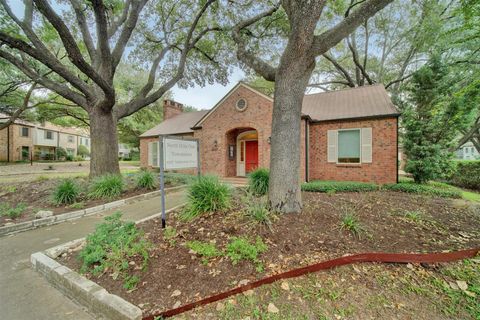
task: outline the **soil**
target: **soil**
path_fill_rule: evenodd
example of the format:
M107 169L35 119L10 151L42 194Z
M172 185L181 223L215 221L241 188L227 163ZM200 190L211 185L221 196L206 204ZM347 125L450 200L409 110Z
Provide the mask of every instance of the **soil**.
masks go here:
M227 212L218 212L207 214L189 222L179 220L179 211L167 217L167 224L177 230L177 236L171 241L163 238L160 220L151 220L140 225L149 241L154 244L147 270L142 272L136 268L140 260L132 257L130 272L139 276L141 280L134 291L125 290L121 281L115 280L107 273L98 277L88 276L108 290L139 306L146 315L173 308L227 290L247 281L252 281L270 275L344 255L363 252L435 252L476 247L480 247L480 209L465 202L387 191L363 193L339 193L331 195L316 193L303 193L304 205L303 213L275 216L270 226L260 223L245 215L241 195L236 195L233 208ZM268 250L260 256L264 266L264 272L257 272L254 263L243 261L234 266L227 257L212 258L208 265L202 264L202 259L186 247L186 242L196 240L215 243L218 249L224 250L230 238L235 236L244 236L253 240L259 235L268 246ZM357 217L362 231L356 236L341 226L342 218L347 214L353 214ZM80 270L76 252L60 257L61 262L74 269ZM405 215L412 212L416 218L409 218ZM181 295L173 294L178 289Z
M11 207L15 207L20 204L25 204L26 208L19 217L12 219L6 216L0 216L0 226L10 223L16 223L33 220L35 219L35 213L41 210L45 210L52 211L54 215L65 213L88 208L114 201L131 197L148 192L153 191L136 188L135 181L133 176L127 176L124 181L125 187L121 195L117 197L106 199L91 199L87 197L88 181L87 177L79 177L73 178L83 191L76 202L82 205L77 207L74 205L55 205L52 200L52 194L54 189L61 179L49 179L37 181L26 182L10 183L6 186L0 187L0 203L6 203ZM171 187L175 185L167 183L165 187Z

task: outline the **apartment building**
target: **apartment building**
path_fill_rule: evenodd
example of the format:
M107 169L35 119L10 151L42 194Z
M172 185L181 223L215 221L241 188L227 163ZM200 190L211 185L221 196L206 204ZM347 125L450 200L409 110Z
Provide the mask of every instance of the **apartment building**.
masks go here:
M29 160L33 157L33 160L56 160L56 150L60 147L64 148L69 155L76 156L80 145L84 145L90 151L90 139L88 130L79 128L69 128L58 126L48 122L40 124L19 120L17 120L6 128L0 130L0 161L12 162ZM7 122L8 116L4 114L0 114L0 122Z

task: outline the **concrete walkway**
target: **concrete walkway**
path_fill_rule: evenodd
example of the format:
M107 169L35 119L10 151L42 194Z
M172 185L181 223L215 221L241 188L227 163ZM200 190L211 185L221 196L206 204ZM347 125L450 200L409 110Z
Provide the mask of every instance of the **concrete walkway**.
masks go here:
M0 319L30 320L35 319L41 320L68 319L82 320L87 319L92 319L86 312L51 286L38 274L31 269L29 260L31 253L37 252L65 242L83 237L94 230L95 225L101 222L105 216L117 211L122 211L126 219L136 221L160 212L160 198L156 197L144 201L138 202L96 215L83 218L76 220L0 238ZM167 208L171 208L185 202L185 196L183 191L167 194Z

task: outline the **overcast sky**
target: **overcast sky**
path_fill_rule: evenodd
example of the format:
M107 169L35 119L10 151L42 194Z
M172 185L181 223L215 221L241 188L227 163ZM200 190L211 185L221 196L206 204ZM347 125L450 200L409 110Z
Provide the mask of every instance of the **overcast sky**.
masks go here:
M245 75L243 71L239 69L235 69L234 73L229 78L229 82L226 86L220 85L222 84L208 85L208 84L204 87L197 86L193 88L181 89L176 86L171 90L173 94L173 99L181 104L188 105L200 110L203 109L210 109L232 88L237 84L237 82L243 79Z

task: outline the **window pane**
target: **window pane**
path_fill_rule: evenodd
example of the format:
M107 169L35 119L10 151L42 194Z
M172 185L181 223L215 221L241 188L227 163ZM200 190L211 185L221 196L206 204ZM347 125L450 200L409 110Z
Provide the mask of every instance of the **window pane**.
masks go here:
M338 131L338 163L360 163L360 130L347 130L345 131Z

